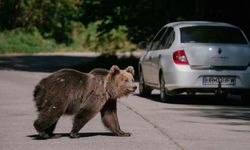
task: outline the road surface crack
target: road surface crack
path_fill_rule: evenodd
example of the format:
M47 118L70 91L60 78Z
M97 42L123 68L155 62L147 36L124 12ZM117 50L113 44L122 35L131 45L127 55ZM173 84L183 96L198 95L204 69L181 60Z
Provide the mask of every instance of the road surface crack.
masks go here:
M120 102L119 103L121 104L137 115L152 126L156 129L167 138L168 138L168 140L173 142L173 144L177 146L180 150L184 150L184 148L176 141L170 136L161 128L157 125L152 122L144 116L138 112L128 105L124 103Z

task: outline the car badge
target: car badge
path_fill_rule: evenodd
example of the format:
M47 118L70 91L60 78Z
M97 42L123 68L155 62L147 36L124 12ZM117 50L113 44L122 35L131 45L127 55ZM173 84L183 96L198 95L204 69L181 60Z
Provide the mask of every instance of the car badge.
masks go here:
M218 54L221 54L222 53L222 49L220 47L218 50Z

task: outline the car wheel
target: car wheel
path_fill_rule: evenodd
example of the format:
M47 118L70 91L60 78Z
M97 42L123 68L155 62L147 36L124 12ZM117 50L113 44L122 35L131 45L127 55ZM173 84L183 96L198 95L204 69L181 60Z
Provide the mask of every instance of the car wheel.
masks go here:
M245 105L249 106L250 104L250 94L245 94L241 95L241 102L244 106Z
M153 91L148 87L146 86L144 80L142 72L140 72L139 79L139 94L142 96L147 97L145 96L150 96L151 95L151 91Z
M160 97L161 101L166 102L170 102L170 101L169 97L165 88L165 81L163 75L161 75L160 78Z

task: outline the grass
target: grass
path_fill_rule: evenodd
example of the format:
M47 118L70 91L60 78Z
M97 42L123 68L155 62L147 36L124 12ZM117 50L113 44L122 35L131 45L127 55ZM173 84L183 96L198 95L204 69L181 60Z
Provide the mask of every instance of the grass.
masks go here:
M32 32L27 32L22 29L15 29L15 30L0 32L0 53L4 54L7 53L27 53L46 52L51 52L55 50L57 46L54 40L48 40L44 39L41 35L37 30L33 30Z

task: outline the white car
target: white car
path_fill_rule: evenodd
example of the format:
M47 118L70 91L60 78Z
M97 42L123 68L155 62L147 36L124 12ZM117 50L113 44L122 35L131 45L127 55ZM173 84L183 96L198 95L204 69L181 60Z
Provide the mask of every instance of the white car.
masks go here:
M183 21L170 23L161 28L150 44L146 46L145 42L140 43L141 48L146 48L145 52L141 57L139 63L139 90L141 95L145 96L151 94L152 89L160 89L160 96L163 101L168 101L168 96L185 92L193 94L197 92L201 93L206 92L221 95L233 94L242 95L242 102L249 102L250 88L250 45L248 39L239 27L226 23L202 21Z

